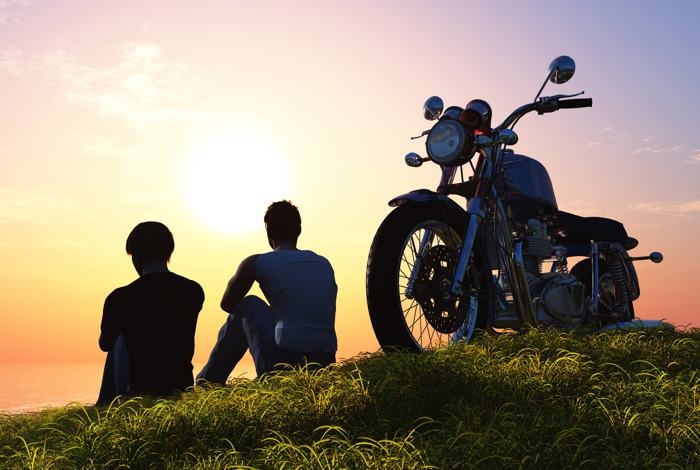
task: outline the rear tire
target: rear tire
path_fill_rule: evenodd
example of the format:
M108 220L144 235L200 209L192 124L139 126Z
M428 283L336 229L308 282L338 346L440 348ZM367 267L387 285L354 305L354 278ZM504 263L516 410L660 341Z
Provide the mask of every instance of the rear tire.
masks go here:
M491 271L482 270L485 258L479 239L475 241L472 258L463 283L463 295L454 300L448 300L446 295L462 242L466 223L465 213L437 202L406 203L393 210L386 218L377 231L370 250L367 269L366 288L369 313L375 335L383 349L397 348L417 351L443 347L458 341L470 341L475 329L487 329ZM422 256L418 255L420 241L427 228L435 235ZM412 294L407 297L407 286L413 270L417 273ZM417 259L419 268L412 269Z
M623 318L615 318L619 316L610 305L616 303L614 285L612 281L609 268L605 260L601 259L599 263L599 286L603 287L599 289L598 310L598 315L603 324L632 320L634 317L634 308L631 299L627 304L627 315L623 314ZM590 259L585 259L575 264L569 273L576 277L585 287L585 295L590 299L592 295L592 268Z

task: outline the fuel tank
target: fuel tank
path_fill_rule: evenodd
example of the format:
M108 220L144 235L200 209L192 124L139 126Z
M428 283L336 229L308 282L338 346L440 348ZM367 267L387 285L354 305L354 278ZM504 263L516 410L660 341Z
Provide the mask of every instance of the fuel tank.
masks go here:
M553 187L548 173L543 165L535 159L526 156L515 154L507 150L503 157L504 183L502 194L510 204L515 216L519 218L523 217L527 218L533 215L556 215L558 208Z

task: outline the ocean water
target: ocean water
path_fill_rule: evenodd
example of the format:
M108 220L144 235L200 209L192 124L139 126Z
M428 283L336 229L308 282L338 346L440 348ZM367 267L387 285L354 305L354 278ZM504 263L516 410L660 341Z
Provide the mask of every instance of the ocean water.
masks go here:
M46 364L38 363L0 363L0 412L9 413L32 411L44 408L63 406L73 402L94 405L100 386L103 363L84 363L72 364L50 363Z
M40 410L46 408L60 407L73 403L92 405L98 397L104 363L0 363L0 413L17 413ZM233 372L231 377L243 377L250 378L255 377L254 368L251 361L242 361ZM194 364L195 373L202 369L203 364Z

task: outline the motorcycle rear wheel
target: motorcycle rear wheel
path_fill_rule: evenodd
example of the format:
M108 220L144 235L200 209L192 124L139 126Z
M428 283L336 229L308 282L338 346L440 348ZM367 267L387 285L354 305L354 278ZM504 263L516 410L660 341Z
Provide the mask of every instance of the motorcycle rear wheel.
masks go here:
M463 294L455 299L448 298L447 293L462 242L465 225L465 214L438 202L406 203L390 213L378 229L371 247L368 261L366 285L369 314L375 334L383 349L397 348L418 351L444 347L459 341L468 342L476 329L486 329L491 273L480 269L485 258L478 239L473 248L473 255L463 282ZM434 235L420 255L420 242L427 229ZM414 270L413 294L408 295L407 287Z
M614 306L619 303L616 292L616 288L618 288L612 280L608 264L602 259L599 264L598 283L599 281L598 310L598 315L604 324L619 321L628 321L634 319L634 309L632 300L629 300L621 313L615 314ZM570 273L585 285L585 295L590 298L592 295L592 272L591 261L587 258L575 264ZM621 318L614 318L619 315Z

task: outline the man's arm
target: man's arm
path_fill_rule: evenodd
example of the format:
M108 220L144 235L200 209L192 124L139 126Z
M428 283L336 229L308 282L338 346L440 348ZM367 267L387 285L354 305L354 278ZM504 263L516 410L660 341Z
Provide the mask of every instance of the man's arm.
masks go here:
M248 292L252 286L255 279L255 268L258 255L252 255L241 262L236 272L229 282L220 304L221 308L228 313L232 313L236 303L242 299Z
M121 333L121 328L119 324L119 313L116 304L115 291L110 294L105 301L101 325L101 332L98 343L101 350L106 352L112 349L118 337Z

